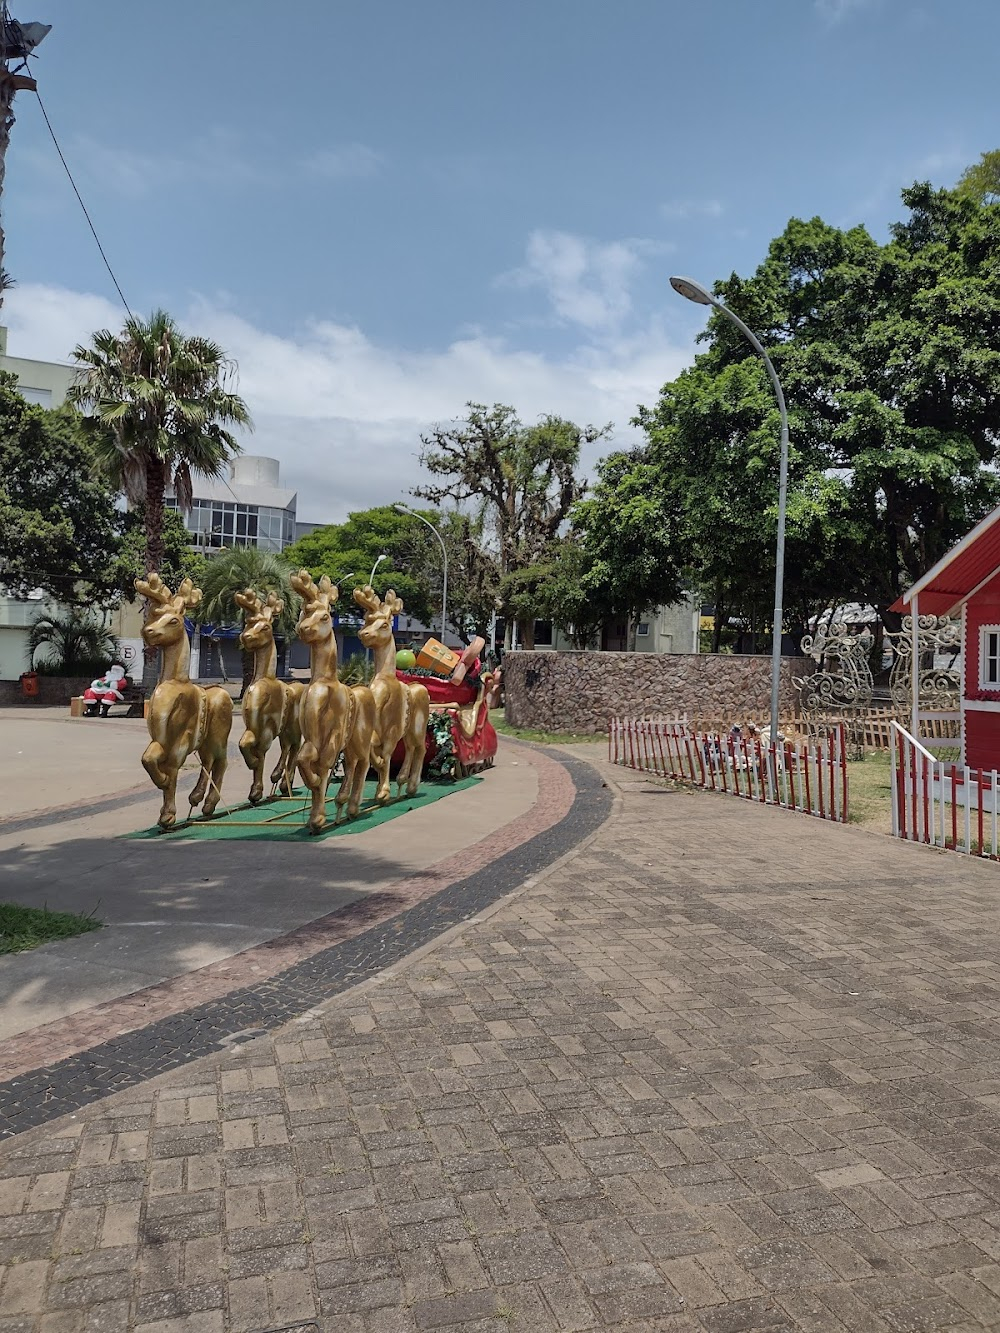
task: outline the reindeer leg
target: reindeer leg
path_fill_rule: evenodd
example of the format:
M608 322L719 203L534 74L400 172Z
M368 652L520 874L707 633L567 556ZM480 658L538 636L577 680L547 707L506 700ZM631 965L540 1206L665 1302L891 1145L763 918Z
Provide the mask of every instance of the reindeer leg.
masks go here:
M156 787L160 790L165 790L169 780L169 775L163 766L166 755L162 745L158 742L152 740L142 755L141 763Z
M260 802L263 796L263 775L265 756L262 752L262 740L253 731L246 729L239 743L239 748L247 767L254 773L248 799L253 806Z
M352 815L357 812L351 809L350 802L356 767L356 759L350 751L344 751L344 774L336 796L336 811L335 824L339 825L345 819L345 807L347 807L346 813Z
M166 773L166 781L164 785L164 794L159 821L160 826L165 829L172 827L176 821L176 789L178 772L176 768Z
M200 805L204 798L208 786L209 776L209 770L200 751L199 758L201 762L201 767L198 779L188 798L191 808Z
M317 834L323 831L327 823L326 806L326 794L330 776L330 767L326 765L321 765L316 768L317 784L312 789L312 800L309 821L309 829L312 834Z
M416 795L419 789L423 759L425 751L425 736L411 736L407 743L407 760L404 766L406 777L406 795L411 796ZM402 781L402 772L399 777Z
M203 814L207 818L213 815L221 799L221 788L227 765L227 754L224 747L220 752L213 754L209 753L203 759L203 763L209 764L211 781L208 789L203 808ZM262 760L259 767L263 768Z

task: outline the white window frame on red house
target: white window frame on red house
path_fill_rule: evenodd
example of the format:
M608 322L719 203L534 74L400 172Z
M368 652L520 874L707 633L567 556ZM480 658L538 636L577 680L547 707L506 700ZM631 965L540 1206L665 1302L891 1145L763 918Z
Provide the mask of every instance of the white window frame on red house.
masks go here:
M990 690L1000 691L1000 624L989 624L980 626L979 679L979 689ZM988 668L991 661L993 665L994 678L990 680Z

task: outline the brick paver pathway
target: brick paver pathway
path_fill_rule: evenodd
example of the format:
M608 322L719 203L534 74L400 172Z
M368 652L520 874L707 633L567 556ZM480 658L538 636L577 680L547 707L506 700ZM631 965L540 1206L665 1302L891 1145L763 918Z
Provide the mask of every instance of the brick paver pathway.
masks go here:
M969 1330L1000 1325L1000 910L1000 869L713 795L670 792L625 779L619 809L589 844L497 908L389 972L275 1033L14 1139L0 1154L0 1333L116 1333L222 1333L314 1320L331 1332L622 1330Z

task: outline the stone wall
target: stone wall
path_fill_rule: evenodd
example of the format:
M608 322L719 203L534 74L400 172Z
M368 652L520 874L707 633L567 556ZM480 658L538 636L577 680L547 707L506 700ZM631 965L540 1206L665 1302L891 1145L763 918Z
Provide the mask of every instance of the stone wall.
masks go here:
M504 656L505 706L507 723L520 728L587 733L604 732L611 715L630 717L688 715L766 721L770 710L771 658L764 656L587 652L511 652ZM797 711L797 693L791 678L811 674L815 667L812 658L782 658L779 713L786 715Z
M69 705L71 698L81 695L91 682L92 677L79 678L38 675L39 694L35 699L27 700L23 699L19 680L0 680L0 706L9 706L22 704L27 708L40 705L52 706L59 705Z

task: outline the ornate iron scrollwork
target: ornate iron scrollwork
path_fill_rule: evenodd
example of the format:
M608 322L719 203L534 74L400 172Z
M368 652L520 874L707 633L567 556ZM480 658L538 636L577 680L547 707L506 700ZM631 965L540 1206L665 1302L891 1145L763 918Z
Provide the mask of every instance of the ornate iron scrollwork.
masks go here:
M819 669L810 676L795 678L793 682L799 690L800 708L806 714L838 709L866 708L872 701L874 682L870 662L873 637L867 626L858 628L843 621L835 621L832 610L817 626L815 634L806 636L800 641L803 654L814 658Z
M920 615L917 624L917 648L920 661L918 702L921 709L956 712L960 709L961 686L961 672L954 664L961 650L961 626L958 620L930 615ZM902 623L902 631L888 635L893 645L894 657L889 680L892 704L895 710L905 716L912 709L912 679L913 625L912 616L904 616ZM948 653L952 654L952 665L944 669L936 664L937 656Z

